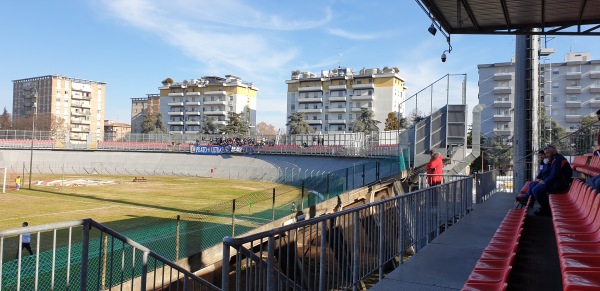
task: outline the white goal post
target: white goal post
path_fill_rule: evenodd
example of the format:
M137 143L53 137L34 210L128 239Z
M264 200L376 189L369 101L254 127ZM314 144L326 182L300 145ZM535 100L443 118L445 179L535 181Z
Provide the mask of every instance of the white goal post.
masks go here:
M6 186L7 172L7 168L3 167L4 168L0 168L0 172L1 171L3 172L1 173L3 177L2 189L2 193L6 193Z

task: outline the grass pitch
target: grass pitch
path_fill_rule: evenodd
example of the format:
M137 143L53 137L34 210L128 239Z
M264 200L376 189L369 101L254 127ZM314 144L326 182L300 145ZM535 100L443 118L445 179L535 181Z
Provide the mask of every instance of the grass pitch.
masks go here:
M148 224L150 219L172 219L182 213L193 212L255 192L276 187L288 187L293 190L295 187L266 182L217 179L211 178L146 176L147 182L132 182L134 177L97 175L34 175L31 191L26 180L18 192L10 183L6 193L0 195L0 203L3 215L0 219L0 229L18 228L24 220L33 225L90 218L103 223L111 223L111 227L119 231L136 227L136 224ZM73 178L102 181L115 181L116 184L88 186L35 186L37 181L69 179Z

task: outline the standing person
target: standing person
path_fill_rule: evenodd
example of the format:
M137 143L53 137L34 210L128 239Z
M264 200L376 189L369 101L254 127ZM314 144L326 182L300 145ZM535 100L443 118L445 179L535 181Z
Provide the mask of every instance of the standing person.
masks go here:
M443 165L442 157L440 153L430 150L430 156L431 158L429 162L427 163L426 168L428 176L427 177L427 181L430 186L434 186L438 185L442 183Z
M547 146L544 151L546 156L549 160L548 172L545 178L540 180L534 188L532 193L540 205L540 208L533 214L547 216L551 215L548 195L551 193L560 193L569 189L572 177L572 169L570 164L565 157L557 152L556 148L552 146Z
M17 192L20 188L21 182L21 177L19 176L17 176L15 180L15 184Z
M32 249L30 245L31 239L31 234L28 232L21 234L21 246L19 250L17 251L16 258L17 260L19 257L19 253L24 247L28 251L30 255L33 255ZM24 227L28 227L28 222L23 222L22 226Z

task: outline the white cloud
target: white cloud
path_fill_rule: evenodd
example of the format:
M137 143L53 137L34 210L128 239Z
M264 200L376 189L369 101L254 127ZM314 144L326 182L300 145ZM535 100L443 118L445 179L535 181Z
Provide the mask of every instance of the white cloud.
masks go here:
M382 37L384 35L380 33L378 34L370 34L351 32L338 28L328 28L327 32L333 35L353 40L370 40Z

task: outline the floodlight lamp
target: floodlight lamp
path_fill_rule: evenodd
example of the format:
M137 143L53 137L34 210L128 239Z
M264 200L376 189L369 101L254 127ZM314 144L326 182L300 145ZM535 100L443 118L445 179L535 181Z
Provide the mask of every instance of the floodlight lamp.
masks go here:
M428 31L431 35L435 36L437 32L437 30L433 23L432 23L428 29Z

